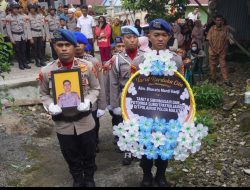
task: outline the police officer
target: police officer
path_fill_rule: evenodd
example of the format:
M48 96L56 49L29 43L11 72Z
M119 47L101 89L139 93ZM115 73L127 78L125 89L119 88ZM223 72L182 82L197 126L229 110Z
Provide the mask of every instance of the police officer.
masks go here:
M67 26L68 30L75 31L76 31L77 25L77 20L74 15L75 11L75 8L69 8L68 11L68 17Z
M68 164L70 172L73 178L73 187L95 187L94 177L96 137L94 128L95 124L91 111L91 107L96 101L99 94L100 88L99 82L97 78L95 69L92 64L83 60L74 57L75 55L75 48L77 44L76 38L72 32L64 29L57 29L54 33L53 43L59 59L50 63L46 66L42 68L38 78L39 79L40 93L41 100L45 108L52 116L56 129L57 135L63 156ZM84 101L83 101L78 105L76 110L62 110L58 105L53 103L53 99L51 93L52 82L51 79L51 71L73 69L75 68L80 68L81 72L81 77L83 88ZM84 172L84 178L82 177Z
M31 3L28 7L28 8L30 12L28 16L29 16L29 22L32 39L31 42L33 49L32 47L33 52L32 50L35 60L36 66L38 67L45 66L44 59L43 51L44 51L45 32L44 27L44 19L42 15L37 13L37 5L33 5Z
M122 90L126 83L129 79L131 75L132 74L136 72L136 65L142 62L143 56L143 52L139 50L138 49L138 41L139 33L137 29L133 26L123 26L121 29L125 46L125 50L117 55L115 59L116 59L114 64L110 72L110 103L112 107L114 116L115 118L115 123L118 124L123 121L121 114L120 98L121 96ZM132 158L132 156L130 152L125 152L125 156L122 162L123 165L127 165L131 164Z
M50 8L49 10L49 14L46 18L45 16L45 26L46 40L50 42L50 44L52 55L52 57L55 61L58 57L54 49L52 41L54 39L53 32L60 27L60 25L59 16L56 15L55 12L56 14L56 9L54 8Z
M14 52L15 50L16 60L17 60L19 65L19 69L24 70L26 67L26 69L30 69L31 68L28 64L27 66L26 49L26 41L31 39L31 38L25 18L21 15L19 15L19 4L10 4L11 14L6 16L6 25L7 33L13 46Z
M169 23L162 19L156 19L152 21L151 21L149 25L149 39L152 45L151 49L154 50L161 52L159 53L164 53L164 51L170 51L166 49L168 40L169 40L172 34L172 29ZM143 156L141 160L140 165L143 171L143 179L141 183L141 186L147 187L152 186L153 177L151 171L154 162L153 160L149 160L146 156ZM159 158L155 161L155 165L157 168L155 179L156 183L161 187L166 187L167 185L165 174L168 163L168 161L161 160L161 158ZM179 71L181 70L182 61L181 57L176 54L172 52L173 56L172 60L176 62L176 65ZM138 69L138 65L136 65L137 67Z
M106 101L105 90L104 86L103 73L102 66L98 60L94 57L92 55L88 54L84 51L85 47L88 43L88 40L85 35L79 32L74 32L75 35L78 43L78 45L76 49L76 57L86 60L92 63L95 68L97 72L97 76L100 84L101 89L97 101L93 106L92 109L92 113L95 120L96 138L96 152L99 152L99 145L98 147L99 141L99 131L100 125L99 118L103 116L105 113L106 105L107 107Z

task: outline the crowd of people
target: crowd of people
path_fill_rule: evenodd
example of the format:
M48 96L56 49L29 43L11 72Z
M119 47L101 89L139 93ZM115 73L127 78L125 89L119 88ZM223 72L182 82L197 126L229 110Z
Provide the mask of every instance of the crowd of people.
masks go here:
M27 10L19 4L13 2L7 10L1 13L1 31L5 36L5 40L12 43L20 69L30 69L31 51L37 67L44 66L39 74L40 96L45 109L51 115L56 127L57 135L63 156L68 164L70 172L73 178L73 187L95 187L94 174L97 167L95 163L95 157L98 150L100 119L105 113L106 108L112 117L112 126L117 125L123 121L120 102L122 90L132 74L139 70L139 65L146 58L142 55L153 50L170 52L173 56L172 60L176 62L177 68L192 85L193 82L193 72L202 72L202 58L208 55L211 74L211 82L216 83L216 66L220 65L223 80L226 85L233 86L229 79L225 59L228 43L229 30L222 15L217 15L212 26L202 26L196 11L182 23L169 23L162 19L155 19L142 28L138 18L132 26L126 18L126 23L122 22L117 18L107 20L104 16L98 17L97 24L90 14L94 14L90 6L73 7L69 5L59 6L58 10L50 8L47 13L36 4L27 5ZM59 104L55 104L52 96L51 71L72 69L80 67L84 97L83 103L78 101L77 110L70 110L70 115L64 114ZM144 156L140 162L143 173L142 186L152 186L153 180L152 168L153 161ZM156 169L155 182L161 187L167 186L165 175L168 162L158 158L155 162ZM46 41L50 42L53 61L46 64L44 59L45 55L45 45ZM131 164L133 158L130 152L124 152L123 166ZM94 45L95 39L99 48L101 58L100 62L95 56ZM64 81L64 84L70 85L70 81ZM115 145L118 140L116 136L114 141Z

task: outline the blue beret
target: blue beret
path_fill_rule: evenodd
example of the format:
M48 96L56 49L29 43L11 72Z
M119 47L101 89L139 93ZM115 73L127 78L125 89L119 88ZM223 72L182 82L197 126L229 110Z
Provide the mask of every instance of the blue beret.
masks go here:
M74 32L74 34L78 43L84 44L87 45L88 44L88 40L85 35L80 32Z
M75 36L74 33L68 30L64 29L58 29L53 32L54 39L52 39L56 42L57 41L67 41L74 45L75 46L77 45L77 41Z
M140 36L138 31L137 28L136 28L133 26L123 26L122 28L121 26L121 31L122 35L131 34L133 34L137 36L138 38Z
M149 26L149 30L163 30L167 32L168 33L172 34L172 28L170 24L166 21L162 19L158 18L160 19L156 19L150 22Z
M88 43L85 48L85 51L91 51L92 49L92 48L91 44Z

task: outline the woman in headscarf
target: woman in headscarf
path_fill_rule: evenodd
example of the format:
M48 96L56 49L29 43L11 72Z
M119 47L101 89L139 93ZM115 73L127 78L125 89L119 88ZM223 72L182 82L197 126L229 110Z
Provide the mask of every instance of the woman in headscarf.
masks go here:
M201 49L203 49L204 37L204 31L200 20L196 20L195 22L194 29L193 27L191 38L192 36L192 42L196 42L198 44L198 48Z
M98 24L95 29L95 36L97 40L97 44L99 48L100 52L101 59L102 63L105 63L107 61L111 59L111 46L110 42L111 34L111 28L109 24L107 24L106 19L104 16L100 16L98 20Z
M174 24L173 27L174 38L177 39L178 43L178 48L182 48L184 41L184 37L181 33L181 29L179 25L178 24Z
M142 31L142 29L140 25L140 19L136 19L135 22L135 26L134 24L135 28L137 28L138 31L141 37Z
M143 36L138 38L139 42L139 50L143 51L144 52L150 52L151 50L149 47L149 42L148 38L149 37Z

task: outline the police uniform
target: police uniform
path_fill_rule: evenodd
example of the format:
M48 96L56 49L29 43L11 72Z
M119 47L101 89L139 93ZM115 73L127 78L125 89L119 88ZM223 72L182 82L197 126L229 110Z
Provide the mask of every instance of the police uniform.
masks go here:
M26 23L26 18L22 15L17 15L11 14L6 16L6 25L7 33L9 37L11 42L14 43L13 48L15 52L16 58L17 62L18 60L19 67L22 71L25 68L30 69L30 66L27 65L26 50L26 45L25 41L29 39L31 39L31 35L29 32L27 22ZM20 8L18 4L11 4L10 7L12 9L16 8L16 9Z
M44 19L43 15L37 13L34 15L32 15L31 13L27 16L29 16L29 25L31 33L32 38L34 42L32 45L33 47L32 51L35 59L36 65L36 66L40 67L41 66L45 66L44 59L44 46L45 36L44 23ZM30 4L29 9L36 9L37 11L37 6L35 5L31 5Z
M58 105L62 108L71 107L75 107L79 105L80 103L80 98L78 94L76 93L78 92L72 92L68 93L63 93L59 95L58 100Z
M105 92L104 81L102 65L96 58L89 54L87 54L85 53L83 57L80 57L83 59L88 61L92 63L95 68L98 80L100 84L100 93L98 97L97 101L92 107L92 114L94 118L95 122L96 138L97 145L99 142L99 130L100 126L99 117L97 117L97 113L98 109L105 111L107 105L106 102L106 97ZM78 43L82 43L86 45L88 42L88 41L85 35L79 32L74 32L75 35ZM98 145L97 148L98 150Z
M144 186L151 186L152 184L153 179L151 171L154 163L154 160L149 159L148 160L146 156L142 156L142 158L140 162L140 167L142 168L143 172L143 179L141 185ZM157 168L155 179L159 186L161 187L165 187L167 182L166 183L165 175L166 169L168 165L168 161L161 160L161 158L159 158L155 160L155 165ZM152 21L151 21L149 25L149 30L161 30L166 31L169 35L172 33L172 29L169 23L162 19L156 19ZM181 71L182 60L181 56L178 55L168 50L163 50L166 51L169 53L172 53L173 55L172 61L175 61L179 72L180 71ZM138 67L140 65L136 65L138 69Z
M59 16L58 16L55 14L54 16L50 15L49 14L46 18L45 16L45 26L46 40L49 41L50 41L50 45L53 59L56 60L58 57L54 49L53 44L51 41L54 39L53 32L60 27L60 25ZM55 8L54 10L56 10Z
M61 114L52 116L56 129L57 135L63 156L68 164L71 175L73 176L74 182L73 186L77 186L80 187L84 185L83 182L88 186L95 186L94 181L95 153L96 140L94 127L96 126L92 115L91 110L83 112L69 110L70 114L75 113L71 116L65 116ZM96 70L90 62L76 58L74 58L71 69L80 68L81 72L84 99L89 99L93 105L97 100L99 94L100 88L99 82L96 75ZM51 71L62 70L67 70L59 60L57 60L50 63L46 66L42 68L39 77L40 95L42 103L47 110L53 101L51 87L52 89ZM55 37L54 41L67 41L76 46L76 40L74 34L66 30L60 29L55 31L54 36ZM84 174L84 182L83 180L83 172Z
M143 56L143 52L137 49L137 53L136 57L132 60L128 55L125 50L115 56L115 61L110 71L110 104L113 109L114 118L114 122L116 126L117 125L123 121L123 119L120 112L119 116L114 109L120 109L121 105L120 104L122 91L125 85L131 76L131 74L135 73L136 71L136 65L140 64L144 58ZM136 28L132 26L125 26L121 28L121 30L123 35L130 34L132 34L138 37L139 37L139 34ZM129 165L131 162L131 153L127 152L125 152L125 156L123 160L123 165Z

